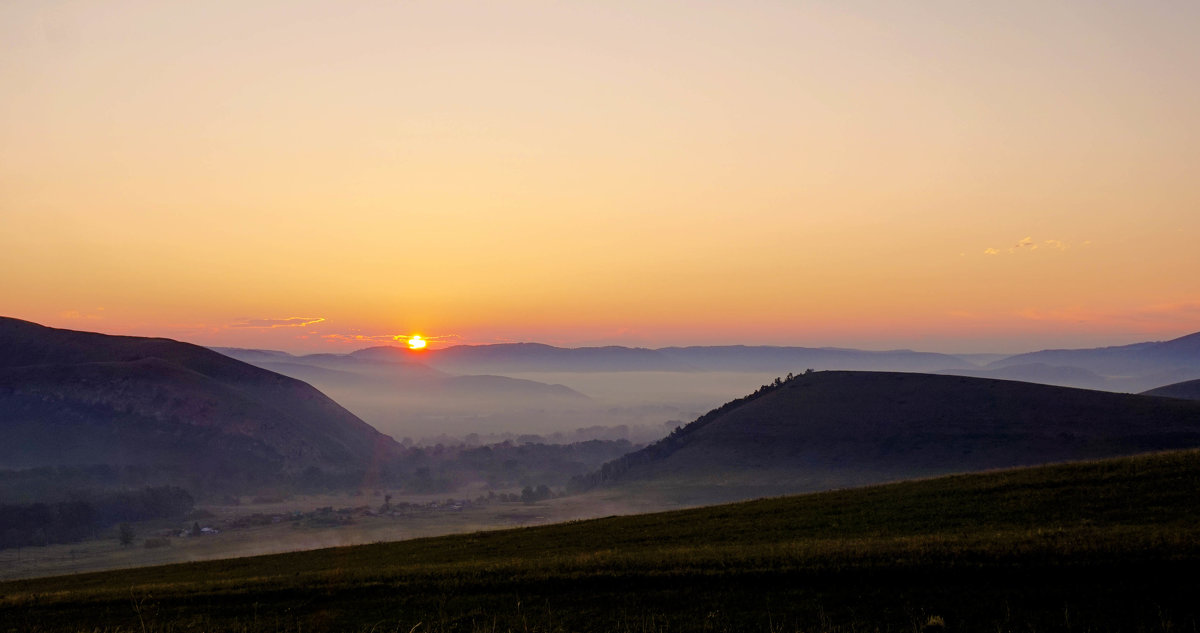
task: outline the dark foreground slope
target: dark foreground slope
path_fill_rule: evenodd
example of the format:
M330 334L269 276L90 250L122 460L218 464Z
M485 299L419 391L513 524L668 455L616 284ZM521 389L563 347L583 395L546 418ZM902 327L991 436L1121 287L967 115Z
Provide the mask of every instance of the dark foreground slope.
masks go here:
M307 384L229 358L204 348L167 339L115 336L49 328L16 319L0 318L0 428L6 440L0 443L0 469L104 464L169 471L193 481L251 481L315 468L328 472L360 471L391 450L395 443Z
M967 377L881 372L815 372L792 378L710 412L660 442L605 465L601 470L576 482L580 490L596 486L627 485L676 495L676 499L696 503L819 490L943 474L1112 456L1149 451L1200 446L1200 403L1195 402Z
M17 630L207 631L920 631L926 623L942 621L947 631L1191 631L1200 619L1200 578L1194 572L1200 562L1200 453L1190 451L929 480L656 514L601 519L550 526L250 558L0 583L0 621Z

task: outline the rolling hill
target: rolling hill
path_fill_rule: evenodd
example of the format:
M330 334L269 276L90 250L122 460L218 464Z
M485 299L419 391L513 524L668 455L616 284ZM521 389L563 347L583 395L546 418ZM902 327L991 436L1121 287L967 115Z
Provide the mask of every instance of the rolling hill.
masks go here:
M712 411L655 444L605 465L601 470L576 482L579 488L617 485L672 495L689 502L706 502L870 484L907 478L1200 446L1200 403L980 378L903 373L833 371L811 373L783 381Z
M177 474L191 481L257 481L315 468L328 472L360 472L394 449L395 443L306 383L238 361L201 347L166 339L117 336L50 328L12 318L0 318L0 428L8 440L0 445L0 468L13 469L101 464L140 467Z

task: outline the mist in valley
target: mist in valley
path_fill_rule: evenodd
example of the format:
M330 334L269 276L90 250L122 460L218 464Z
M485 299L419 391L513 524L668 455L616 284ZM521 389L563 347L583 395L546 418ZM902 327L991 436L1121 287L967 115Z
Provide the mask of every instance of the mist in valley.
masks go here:
M769 371L689 371L588 370L586 364L573 364L571 370L530 371L531 362L501 364L493 358L486 367L456 363L454 373L412 360L402 349L372 348L360 354L291 356L278 352L217 348L222 353L269 370L306 381L385 434L414 445L467 443L476 445L509 440L561 443L622 439L641 444L662 438L674 428L729 400L753 390L780 375ZM473 368L494 370L488 374L459 373Z

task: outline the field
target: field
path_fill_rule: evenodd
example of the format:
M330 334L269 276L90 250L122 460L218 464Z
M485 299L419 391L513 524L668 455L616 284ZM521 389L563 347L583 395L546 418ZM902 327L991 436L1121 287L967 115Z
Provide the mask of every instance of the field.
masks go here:
M383 497L343 494L303 495L270 502L244 503L236 506L204 504L197 507L202 516L173 520L164 519L133 524L135 535L133 546L121 546L116 525L82 542L34 547L0 549L0 581L57 575L288 552L553 523L614 513L627 514L649 512L673 507L653 496L598 505L596 496L559 498L533 503L491 501L482 503L460 498L462 508L451 507L445 495L413 495L396 492L390 499L397 509L391 516L377 513ZM177 536L195 524L219 529L219 534L194 538ZM159 547L144 547L146 540L156 541ZM365 507L374 511L368 516L361 512Z
M1084 463L952 477L679 511L293 553L0 583L0 630L29 631L912 631L1195 631L1200 623L1200 452L1188 451Z

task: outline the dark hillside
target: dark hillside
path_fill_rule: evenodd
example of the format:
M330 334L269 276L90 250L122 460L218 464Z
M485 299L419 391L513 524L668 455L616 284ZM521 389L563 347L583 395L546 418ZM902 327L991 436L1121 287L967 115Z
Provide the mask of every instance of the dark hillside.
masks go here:
M14 319L0 318L0 425L9 441L0 445L0 468L105 464L150 466L188 473L194 478L205 473L221 479L258 479L265 475L295 473L311 467L333 472L362 470L395 447L392 441L307 384L218 354L205 348L171 340L107 335L49 328Z
M979 378L902 373L856 372L816 372L787 380L710 412L656 444L605 465L601 470L575 482L578 488L624 484L685 491L689 501L730 499L868 484L907 478L1200 446L1200 403Z
M1183 382L1167 385L1146 391L1142 395L1156 396L1195 400L1200 400L1200 380L1192 380Z

